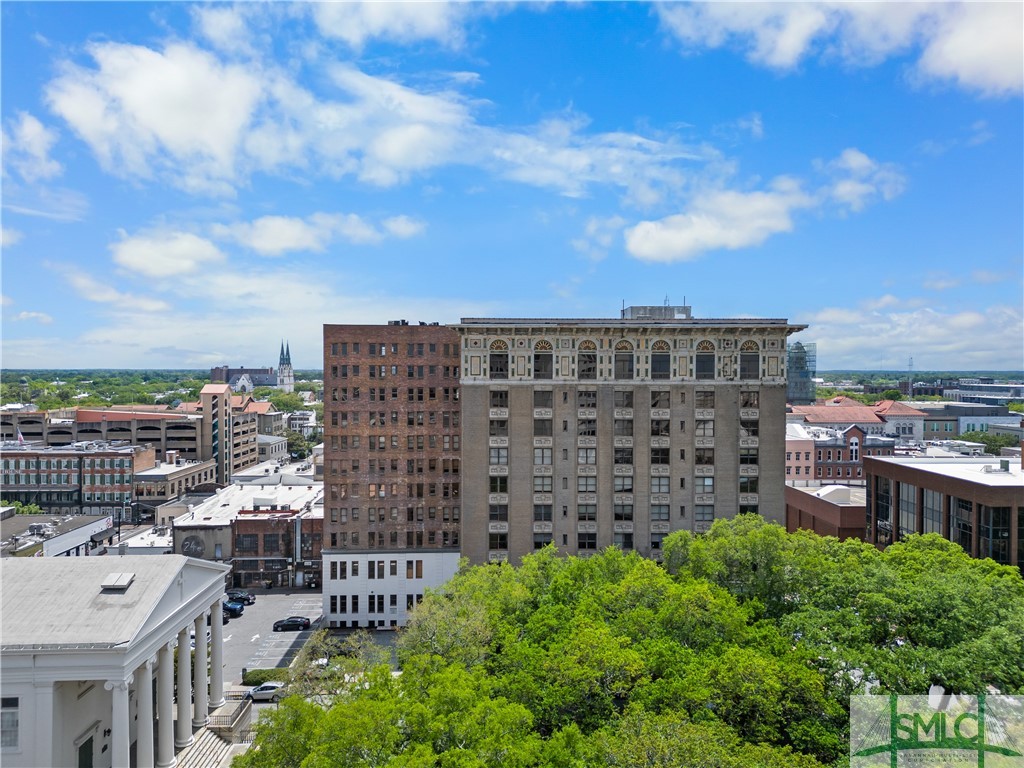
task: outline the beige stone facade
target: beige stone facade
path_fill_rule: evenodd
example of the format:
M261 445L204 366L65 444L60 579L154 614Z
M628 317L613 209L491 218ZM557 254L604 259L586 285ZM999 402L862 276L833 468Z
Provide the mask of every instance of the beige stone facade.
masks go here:
M787 336L804 328L780 319L697 320L690 317L688 308L631 307L618 319L464 319L454 328L461 337L463 552L474 563L513 560L552 541L565 554L588 554L613 544L657 558L665 534L678 529L705 531L714 520L750 510L784 523L784 462Z

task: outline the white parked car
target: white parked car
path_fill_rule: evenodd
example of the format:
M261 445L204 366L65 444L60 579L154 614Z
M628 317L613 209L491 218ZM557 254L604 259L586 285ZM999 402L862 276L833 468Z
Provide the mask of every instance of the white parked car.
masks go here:
M248 693L246 697L254 701L265 701L276 702L287 695L285 689L285 683L280 681L269 681L261 685L254 687Z

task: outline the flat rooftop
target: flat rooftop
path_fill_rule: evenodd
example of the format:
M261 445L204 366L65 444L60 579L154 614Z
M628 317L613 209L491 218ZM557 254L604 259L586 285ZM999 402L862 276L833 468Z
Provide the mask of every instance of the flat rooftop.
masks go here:
M135 479L150 480L158 479L169 476L177 472L200 469L205 466L216 467L213 458L205 461L182 461L181 463L169 462L162 462L157 466L144 470L134 472Z
M176 528L201 526L220 527L243 515L245 519L268 519L294 516L297 511L305 517L322 516L323 483L310 481L298 485L284 484L261 484L257 482L227 486L192 509L189 513L176 518L175 523ZM310 511L302 513L308 503ZM260 511L252 511L258 506Z
M1024 492L1024 475L1018 459L992 456L986 457L944 456L917 456L913 457L870 457L870 460L906 467L944 477L952 478L997 488L1021 488ZM1009 472L999 471L1001 461L1008 462Z

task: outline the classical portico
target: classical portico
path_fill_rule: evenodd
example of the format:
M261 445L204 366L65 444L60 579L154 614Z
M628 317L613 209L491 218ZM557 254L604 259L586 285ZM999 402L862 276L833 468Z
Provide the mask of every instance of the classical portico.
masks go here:
M174 555L89 558L6 558L1 565L4 625L0 679L5 713L16 712L16 745L3 747L0 762L7 767L83 765L118 768L169 768L176 765L175 749L192 744L193 730L208 723L209 711L224 703L221 606L227 566ZM177 691L193 692L176 698L174 669L177 657ZM194 634L194 660L190 646Z

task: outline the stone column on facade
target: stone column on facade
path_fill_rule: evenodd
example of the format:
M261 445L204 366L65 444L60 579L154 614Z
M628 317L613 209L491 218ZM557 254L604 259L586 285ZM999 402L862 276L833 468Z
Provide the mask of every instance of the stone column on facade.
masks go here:
M178 632L177 675L177 726L175 738L175 747L180 749L193 744L193 737L191 727L191 702L192 698L191 689L192 684L191 663L191 656L189 640L189 630L187 626Z
M158 654L157 679L158 735L156 768L174 768L176 764L174 749L174 699L174 670L173 649L170 642L160 647Z
M137 703L137 737L136 763L138 768L154 768L154 733L153 710L153 662L150 658L136 670L135 675L137 683L136 689Z
M224 691L223 656L223 617L222 598L217 598L211 607L211 614L210 695L209 707L214 710L225 703Z
M208 705L208 650L206 616L205 612L197 617L194 622L195 642L195 656L193 669L194 681L193 689L194 705L194 711L192 725L197 728L203 727L209 722Z
M106 681L104 687L112 692L111 749L112 768L130 768L130 730L129 707L129 686L133 676L129 675L125 680L118 679Z

